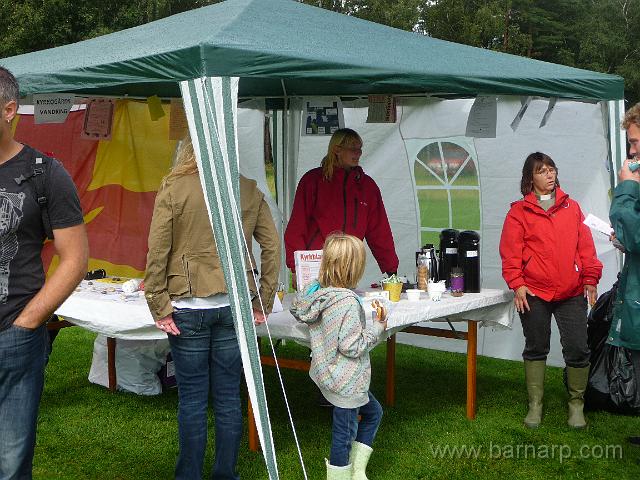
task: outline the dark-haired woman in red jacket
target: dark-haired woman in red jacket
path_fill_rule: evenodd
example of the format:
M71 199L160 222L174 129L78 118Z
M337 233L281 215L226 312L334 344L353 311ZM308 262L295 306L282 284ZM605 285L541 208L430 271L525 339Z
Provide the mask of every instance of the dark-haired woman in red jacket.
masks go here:
M583 223L584 217L579 205L560 189L556 165L548 155L537 152L528 156L522 169L521 190L524 198L512 204L504 223L500 244L503 278L515 294L514 302L521 319L525 340L523 355L529 403L529 410L524 422L530 428L536 428L541 423L546 359L550 348L551 316L555 317L558 326L566 368L569 397L569 411L568 424L575 428L584 428L586 424L583 413L584 397L589 371L589 349L587 345L587 301L594 304L597 296L596 286L601 276L602 265L597 258L590 230Z

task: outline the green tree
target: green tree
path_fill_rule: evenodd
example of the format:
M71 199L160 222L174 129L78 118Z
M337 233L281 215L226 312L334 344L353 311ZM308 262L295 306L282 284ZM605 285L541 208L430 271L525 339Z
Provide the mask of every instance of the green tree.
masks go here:
M0 58L58 46L75 42L142 24L177 13L220 1L218 0L78 0L0 0L0 20L5 27L0 36Z
M393 27L409 31L417 29L420 20L420 16L423 0L297 0L302 3L349 15Z
M528 36L521 33L519 25L513 21L512 14L511 1L503 0L492 0L488 1L474 0L434 0L424 2L422 24L425 32L432 37L483 48L497 50L517 54L525 54L529 43Z
M535 59L603 72L621 75L625 78L625 97L633 103L640 100L640 0L424 0L421 21L425 33L433 37L479 47L527 56Z
M640 0L297 0L304 3L398 28L468 45L522 55L541 60L603 72L619 74L625 78L626 97L634 103L640 100ZM0 58L75 42L149 22L173 14L214 3L221 0L0 0L0 21L5 27L0 36Z
M640 24L640 0L588 0L589 8L592 14L586 17L580 26L581 34L580 48L578 54L578 66L588 69L621 75L625 80L625 96L631 104L640 101L640 32L638 28Z

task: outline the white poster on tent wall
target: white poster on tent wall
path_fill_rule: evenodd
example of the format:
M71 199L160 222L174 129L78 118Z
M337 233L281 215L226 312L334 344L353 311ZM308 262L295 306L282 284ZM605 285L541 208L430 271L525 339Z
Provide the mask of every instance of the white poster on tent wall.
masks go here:
M497 108L497 97L493 96L479 96L475 99L468 117L466 128L466 136L478 138L496 138Z

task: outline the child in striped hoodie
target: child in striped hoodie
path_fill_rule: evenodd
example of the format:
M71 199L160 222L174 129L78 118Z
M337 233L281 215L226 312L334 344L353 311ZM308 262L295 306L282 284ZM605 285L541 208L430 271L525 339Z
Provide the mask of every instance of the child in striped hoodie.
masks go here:
M386 314L384 309L378 312L377 320L367 327L365 320L365 312L358 296L351 289L356 287L364 272L366 256L363 242L356 237L342 233L335 233L328 236L325 242L318 280L306 286L293 303L291 313L299 321L309 325L312 354L310 376L327 399L334 405L333 414L332 439L330 458L327 462L327 480L367 480L365 470L372 451L371 447L382 417L382 407L369 390L371 371L369 351L376 343L386 328Z

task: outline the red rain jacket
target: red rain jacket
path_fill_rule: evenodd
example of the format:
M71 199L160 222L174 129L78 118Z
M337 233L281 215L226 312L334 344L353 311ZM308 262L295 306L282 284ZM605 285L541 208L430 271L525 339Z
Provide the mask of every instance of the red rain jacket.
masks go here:
M511 204L511 208L506 217L500 242L500 254L502 258L502 275L510 289L515 290L525 284L532 293L546 301L559 301L583 294L585 285L596 285L601 277L602 265L597 257L590 229L582 223L584 218L579 205L558 187L556 187L556 202L546 213L538 204L536 196L533 192L522 199Z
M292 212L284 236L286 252L286 263L289 269L295 270L294 252L298 250L317 250L322 249L325 239L330 233L340 231L366 240L382 272L396 272L399 262L395 250L393 238L379 188L373 179L364 173L361 167L355 167L348 172L340 167L335 169L332 179L328 181L323 178L322 167L310 170L302 177L297 187Z

